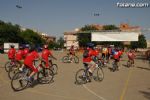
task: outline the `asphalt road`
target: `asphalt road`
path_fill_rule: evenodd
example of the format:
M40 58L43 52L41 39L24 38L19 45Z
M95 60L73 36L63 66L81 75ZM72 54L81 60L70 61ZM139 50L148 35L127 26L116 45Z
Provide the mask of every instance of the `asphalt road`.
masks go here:
M135 62L135 66L131 68L129 68L125 67L127 61L126 56L123 57L120 63L120 67L119 71L113 72L112 72L107 68L112 66L109 63L107 67L103 69L104 73L104 80L101 82L95 82L94 80L90 83L89 83L82 85L78 85L74 84L75 80L75 73L76 73L78 69L83 68L82 61L82 56L79 52L77 55L78 55L80 59L80 63L78 64L70 63L66 64L61 62L61 58L67 53L56 51L58 52L54 52L54 54L57 58L58 60L53 62L57 63L57 64L59 68L58 73L55 77L53 83L49 84L38 84L33 87L31 87L19 92L14 92L11 87L10 85L10 81L8 78L7 74L4 69L4 64L5 64L7 60L7 56L4 54L0 54L0 100L43 100L95 100L150 100L150 66L146 60L142 60L142 59L139 55Z

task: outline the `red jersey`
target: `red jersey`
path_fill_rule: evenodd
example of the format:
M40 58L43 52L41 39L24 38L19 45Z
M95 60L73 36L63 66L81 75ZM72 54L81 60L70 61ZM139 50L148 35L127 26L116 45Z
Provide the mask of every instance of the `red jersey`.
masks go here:
M44 49L42 52L42 58L44 59L48 59L49 56L52 55L51 51L47 49Z
M115 52L114 55L114 59L119 59L119 52Z
M18 50L16 54L16 55L15 59L18 60L22 60L23 58L24 51L22 50Z
M24 61L24 64L27 65L32 65L34 60L38 58L39 56L39 54L35 51L33 51L27 55Z
M120 57L122 55L122 51L120 51L118 53Z
M11 59L15 59L15 55L16 51L14 48L10 48L12 49L9 49L8 54L8 58Z
M127 54L129 59L134 59L135 58L135 54L130 52L128 53Z
M83 62L91 62L92 60L92 58L90 57L95 56L95 50L89 49L88 57L84 58L83 57Z

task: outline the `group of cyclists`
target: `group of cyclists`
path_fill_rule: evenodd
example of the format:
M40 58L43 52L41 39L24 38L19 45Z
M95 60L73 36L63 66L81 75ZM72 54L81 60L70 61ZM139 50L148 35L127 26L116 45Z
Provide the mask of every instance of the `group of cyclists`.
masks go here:
M20 70L22 70L24 66L30 69L31 70L31 74L27 77L27 79L30 83L32 79L35 74L40 70L40 66L35 66L35 63L34 62L38 60L43 60L45 62L45 66L43 67L48 68L52 66L49 60L49 57L51 57L57 60L52 54L52 52L48 49L48 45L46 43L43 47L42 53L41 54L41 58L40 56L36 50L35 46L31 46L27 45L25 47L21 46L19 46L19 50L16 50L14 47L14 45L10 45L10 48L8 52L8 57L11 62L11 63L18 62L22 65L20 68Z
M93 44L89 43L84 50L83 54L83 58L82 60L83 64L89 65L88 66L88 70L90 75L92 76L92 74L95 68L96 68L96 64L98 60L102 60L101 61L103 64L104 65L107 63L109 63L109 60L112 59L113 59L113 61L116 66L116 70L119 70L119 66L118 63L120 62L120 58L121 59L124 52L124 49L118 48L119 47L115 48L110 46L104 46L100 48L97 47ZM128 61L126 62L132 62L132 64L134 64L134 60L136 56L135 55L135 51L131 49L126 53L128 57ZM70 57L70 61L72 58L75 54L75 49L73 45L72 45L69 50Z
M40 71L41 67L40 65L38 66L35 65L35 61L39 60L43 60L45 63L45 68L49 68L52 66L52 62L53 61L49 60L49 57L53 57L52 58L57 60L53 55L51 51L51 50L48 49L48 45L46 44L44 45L42 50L41 55L36 51L35 46L31 46L27 45L25 47L21 46L19 46L19 50L16 50L14 47L14 45L10 45L10 48L8 52L8 57L11 62L11 63L18 62L22 65L19 69L21 72L23 68L24 67L28 68L32 71L31 72L26 79L28 81L31 83L32 83L34 75ZM94 44L89 44L91 45L87 45L83 52L83 54L82 61L84 65L86 64L86 66L83 67L86 69L88 69L89 76L93 76L93 73L96 68L97 68L97 63L101 62L103 66L104 65L110 61L108 60L113 59L113 62L116 64L117 68L116 70L119 70L118 65L118 64L120 61L124 52L123 49L110 47L111 46L104 46L100 48L96 47ZM134 65L134 62L135 54L133 50L129 50L129 51L127 54L128 58L128 62L130 62L131 61ZM72 45L69 50L69 57L71 63L72 61L72 60L75 55L75 49L74 45ZM92 81L90 79L86 81ZM51 61L51 63L49 62Z
M103 65L110 62L108 61L111 59L113 59L114 64L116 65L116 69L114 70L119 70L119 66L118 63L120 62L120 58L121 59L124 52L124 50L119 48L113 48L109 46L107 48L106 46L101 48L95 47L94 45L90 45L86 47L83 53L83 64L87 64L88 66L89 75L93 76L92 75L95 68L96 68L96 64L98 60L102 60L100 61L104 64ZM132 62L132 64L134 64L135 54L134 50L129 50L129 52L127 52L128 60L127 62ZM112 66L112 69L114 69L113 67L115 66Z

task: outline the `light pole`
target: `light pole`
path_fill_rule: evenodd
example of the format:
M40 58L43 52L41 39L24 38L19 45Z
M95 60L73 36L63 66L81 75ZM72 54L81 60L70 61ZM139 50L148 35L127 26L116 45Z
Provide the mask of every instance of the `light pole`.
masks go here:
M21 0L18 0L18 4L16 4L16 7L18 10L18 18L19 22L18 23L20 24L20 16L21 12L19 10L23 8L22 7L21 4L20 6ZM19 26L20 26L20 25L19 25Z

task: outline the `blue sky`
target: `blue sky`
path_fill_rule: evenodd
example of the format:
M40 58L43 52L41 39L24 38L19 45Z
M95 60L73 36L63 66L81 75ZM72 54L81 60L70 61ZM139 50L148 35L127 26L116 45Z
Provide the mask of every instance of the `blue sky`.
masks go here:
M60 37L58 36L63 36L63 32L68 31L72 31L76 28L79 28L87 24L113 24L118 25L122 22L126 23L126 22L132 25L137 25L142 27L143 28L150 28L150 7L144 8L118 8L117 6L117 2L146 2L150 4L150 0L0 0L0 20L7 22L11 22L14 24L18 24L22 26L27 28L31 28L39 30L39 31L48 33L50 35ZM24 8L18 9L15 5L20 5ZM100 16L94 16L94 12L100 14ZM150 38L150 35L146 35L149 36Z

